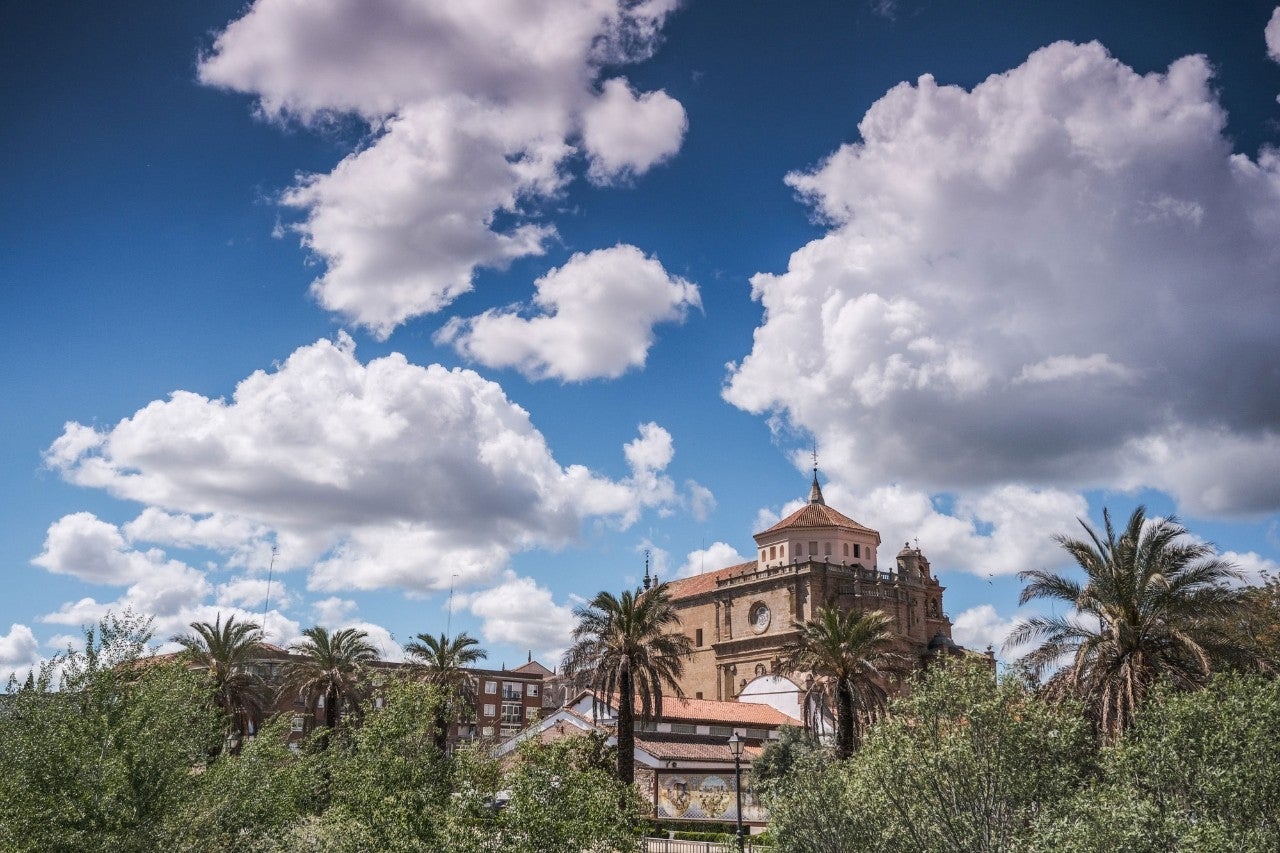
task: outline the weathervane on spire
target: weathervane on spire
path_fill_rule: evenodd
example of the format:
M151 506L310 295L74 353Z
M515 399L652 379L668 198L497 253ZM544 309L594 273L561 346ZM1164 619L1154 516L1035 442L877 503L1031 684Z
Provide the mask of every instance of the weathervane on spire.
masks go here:
M818 457L816 436L813 441L812 451L813 469L813 476L809 501L810 504L816 504L825 505L825 501L822 494L818 480Z

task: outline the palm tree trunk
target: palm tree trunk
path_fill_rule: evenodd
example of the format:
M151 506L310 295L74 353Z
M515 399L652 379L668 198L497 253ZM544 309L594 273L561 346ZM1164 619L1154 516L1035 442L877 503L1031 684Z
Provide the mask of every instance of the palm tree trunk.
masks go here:
M628 663L623 660L619 681L619 696L617 740L617 756L618 778L628 786L634 782L634 688Z
M836 744L836 755L838 759L846 759L852 754L854 741L854 704L852 691L848 684L842 681L837 684L836 691L836 715L837 719Z

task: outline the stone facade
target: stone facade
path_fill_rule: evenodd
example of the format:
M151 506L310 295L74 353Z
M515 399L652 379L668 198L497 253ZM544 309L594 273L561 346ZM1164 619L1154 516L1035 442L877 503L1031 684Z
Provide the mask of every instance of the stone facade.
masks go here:
M901 650L925 665L932 656L959 651L951 639L951 624L943 609L944 588L932 574L930 564L919 548L905 546L888 566L879 565L880 535L826 505L815 475L808 504L769 529L755 535L758 559L670 583L670 591L683 627L695 646L692 658L686 663L681 686L688 697L726 701L742 698L768 702L791 716L801 716L801 697L808 674L781 672L782 649L796 637L795 623L812 618L817 609L826 605L854 611L882 610L893 618Z

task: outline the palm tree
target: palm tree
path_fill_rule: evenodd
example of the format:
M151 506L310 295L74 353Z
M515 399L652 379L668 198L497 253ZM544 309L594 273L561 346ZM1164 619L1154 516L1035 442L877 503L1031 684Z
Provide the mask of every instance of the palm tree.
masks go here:
M213 623L195 622L189 624L194 633L175 636L171 640L183 646L183 654L191 664L203 670L208 681L212 701L227 717L229 738L245 734L260 724L270 705L270 691L262 678L251 669L251 664L260 658L262 650L262 633L259 625L253 622L238 622L233 614L223 623L220 612Z
M683 672L684 661L692 652L691 640L678 629L679 617L670 600L668 584L662 583L647 591L625 591L618 597L602 590L588 604L574 608L578 623L572 634L574 644L563 657L563 674L580 687L588 687L594 693L593 712L598 713L608 702L617 698L617 770L619 779L628 785L634 782L634 732L636 703L639 699L641 719L661 718L664 690L684 698L677 682Z
M1023 571L1019 578L1028 582L1019 599L1022 605L1038 598L1062 603L1072 608L1066 615L1038 616L1023 620L1006 639L1005 649L1036 642L1040 644L1022 659L1037 676L1061 666L1044 686L1049 697L1076 696L1083 700L1103 740L1113 743L1130 724L1149 690L1162 677L1181 690L1202 687L1215 669L1225 665L1250 665L1251 652L1242 645L1234 628L1248 615L1247 590L1227 585L1241 576L1233 565L1216 557L1213 545L1192 539L1177 519L1148 519L1142 506L1135 508L1124 531L1115 531L1108 510L1104 510L1104 536L1081 520L1087 539L1054 536L1084 573L1084 583L1046 570Z
M815 728L819 719L833 706L836 720L835 752L838 758L848 758L860 743L864 727L883 712L888 696L885 682L889 676L901 674L907 661L897 650L892 618L881 611L857 612L831 608L819 608L811 619L793 624L799 635L784 648L783 667L794 672L811 672L815 675L814 689L821 701L815 704L806 703L806 722Z
M363 671L367 665L377 660L377 650L368 641L366 632L352 628L341 629L331 634L320 625L303 630L304 639L289 645L289 651L298 657L285 663L282 693L302 696L308 708L314 709L322 698L324 705L324 722L328 731L333 731L339 723L339 703L349 703L359 714L360 693Z
M405 652L426 682L441 688L444 700L437 706L435 742L437 747L443 752L447 745L447 734L450 721L460 719L475 707L474 683L467 668L487 658L487 652L478 647L478 641L462 631L451 639L442 633L437 637L427 634L417 634L415 640L406 645Z

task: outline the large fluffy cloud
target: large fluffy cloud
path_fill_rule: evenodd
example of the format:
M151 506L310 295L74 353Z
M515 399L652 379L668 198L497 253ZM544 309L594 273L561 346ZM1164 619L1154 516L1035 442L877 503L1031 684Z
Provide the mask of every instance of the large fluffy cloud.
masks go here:
M137 536L156 535L174 542L225 551L238 549L230 532L261 538L266 530L281 543L279 568L314 566L308 585L325 590L397 587L422 591L446 589L453 575L472 585L498 576L512 552L531 547L557 547L575 538L585 518L601 517L625 528L646 508L665 509L685 502L664 470L674 453L670 434L655 424L640 425L640 436L623 448L632 474L618 481L600 477L580 465L560 466L525 411L508 400L500 387L470 371L413 365L397 353L362 365L349 338L342 334L336 342L322 341L298 349L274 372L259 371L240 383L230 401L179 391L108 428L95 429L72 423L46 453L47 463L72 482L101 489L149 507L127 529ZM55 523L38 564L50 570L117 583L133 582L162 562L162 554L132 550L115 527L82 513Z
M304 176L282 199L305 217L297 227L306 245L327 263L312 290L322 304L384 336L408 317L436 311L469 288L476 267L501 267L516 258L540 253L553 227L536 221L538 203L554 195L571 177L567 166L580 143L588 159L592 180L604 183L642 173L678 150L686 127L683 108L663 91L635 93L622 78L598 82L602 70L649 57L675 0L472 0L450 3L397 0L372 5L354 0L325 0L303 4L287 0L259 0L221 33L198 69L204 83L253 94L263 115L312 123L351 114L370 124L371 139L330 173Z
M556 604L549 590L529 578L518 577L509 573L502 583L470 597L468 601L470 611L482 620L482 634L487 641L526 647L550 667L556 666L570 641L570 633L575 623L571 607Z
M642 367L654 339L653 328L657 323L682 321L688 308L701 306L698 287L678 277L671 277L658 261L633 246L622 245L575 256L537 280L534 304L542 313L527 319L513 310L491 310L467 320L453 319L435 336L438 343L451 343L461 355L491 367L513 367L531 379L555 378L570 382L617 377L632 368Z
M908 490L979 492L1013 482L1071 488L1156 486L1172 493L1189 512L1230 514L1280 508L1280 336L1280 157L1266 149L1255 159L1233 152L1204 57L1183 57L1162 73L1139 75L1097 45L1056 44L1037 51L1022 65L966 91L926 77L894 88L871 107L859 125L862 141L844 145L815 170L787 178L832 226L826 235L795 252L785 274L757 274L752 289L766 311L749 356L733 369L724 396L747 411L781 413L792 424L814 433L824 449L825 468L857 488L895 481Z

